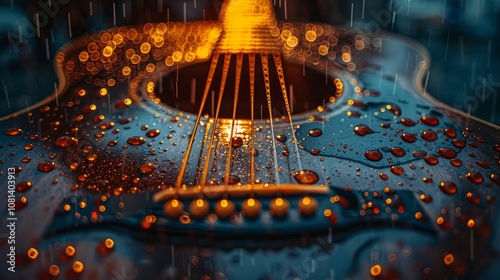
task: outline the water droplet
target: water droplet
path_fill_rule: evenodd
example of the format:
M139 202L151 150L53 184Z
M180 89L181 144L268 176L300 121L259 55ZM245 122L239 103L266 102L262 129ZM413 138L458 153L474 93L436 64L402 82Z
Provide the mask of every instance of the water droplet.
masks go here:
M429 141L435 141L437 138L437 133L431 130L427 131L422 132L421 136L424 140Z
M15 209L17 210L21 210L25 208L28 204L28 200L27 198L23 196L24 197L18 198L15 200Z
M115 125L115 123L113 122L104 122L100 124L99 127L102 130L108 130L114 127Z
M476 160L475 162L480 166L487 169L488 168L490 168L490 166L488 162L480 160Z
M382 173L380 173L379 176L382 180L387 180L388 178L388 176L386 174Z
M317 173L313 171L309 170L302 170L298 172L297 172L293 175L295 179L296 180L301 184L312 184L316 183L319 179L319 177Z
M39 164L37 168L37 169L42 172L49 172L55 169L56 167L56 163L54 162L49 161L45 161L40 163Z
M379 151L375 150L369 150L364 153L364 154L367 159L373 161L380 161L382 159L382 155Z
M91 154L87 156L87 160L90 161L95 161L97 159L97 155L95 154Z
M430 155L432 156L428 156L424 157L424 160L427 164L431 165L435 165L439 162L438 157Z
M450 162L453 166L458 167L462 165L462 161L461 160L457 158L454 158L450 160Z
M287 139L287 137L283 135L277 135L276 138L277 141L281 142L285 142Z
M477 172L469 172L466 174L466 178L470 181L474 183L479 184L483 182L484 180L483 175L479 172L475 171Z
M132 119L130 118L126 118L128 119L120 119L119 122L121 124L126 124L132 121Z
M426 152L422 150L417 150L413 152L413 157L422 157L427 155L427 152Z
M402 120L401 118L401 123L406 126L409 127L414 126L416 123L412 120L408 118L403 118Z
M222 180L225 184L232 185L238 184L240 182L240 178L234 175L229 175L227 179L227 183L226 180L226 176L223 177Z
M17 185L16 190L19 192L25 192L31 189L32 187L32 183L29 181L25 182L22 182Z
M453 139L452 141L452 145L458 148L463 148L466 144L466 142L464 140L460 139Z
M322 130L318 128L313 128L315 129L311 129L309 132L309 135L313 137L318 137L322 135Z
M379 125L383 128L390 128L390 122L386 122L388 123L382 123Z
M231 146L234 148L240 147L243 143L243 139L240 137L236 136L231 139Z
M31 159L28 155L27 157L23 157L22 160L23 163L27 163L30 162Z
M478 146L477 142L469 142L469 145L472 147L477 148Z
M403 174L404 174L404 169L400 166L392 166L390 169L390 171L394 174L399 176Z
M439 186L440 190L444 193L449 195L453 195L457 193L457 187L455 183L451 182L441 182Z
M487 141L482 137L478 136L474 139L480 143L484 143Z
M403 133L401 136L401 138L405 141L409 143L413 143L413 142L417 141L417 138L412 134L407 133Z
M363 136L367 134L372 134L373 132L374 131L367 126L362 124L359 125L355 126L354 131L357 135L362 136Z
M429 183L428 184L433 182L433 179L431 178L425 177L423 179L422 177L422 181L425 183Z
M289 156L289 151L287 150L283 151L282 150L282 154L285 156Z
M495 150L500 152L500 144L495 144L494 149Z
M456 157L457 155L457 154L453 149L447 148L439 148L438 150L438 154L447 159L451 159Z
M421 118L422 122L426 124L426 125L433 126L437 126L439 124L439 120L434 116L430 115L428 116L422 116Z
M401 115L402 111L400 107L398 105L394 104L388 104L386 107L387 109L395 115L397 116Z
M479 204L481 200L480 197L479 197L475 195L470 192L469 191L466 195L468 201L472 203L473 204L477 205Z
M23 134L23 130L19 128L10 128L6 130L5 134L11 136L16 136L21 134L22 132Z
M108 146L112 147L116 145L117 145L118 141L117 143L117 140L112 140L108 142Z
M454 138L456 137L456 133L454 129L450 128L446 128L444 131L444 133L447 137Z
M148 131L147 130L146 135L147 137L152 138L156 137L160 134L160 130L158 129L152 129Z
M34 147L34 145L32 144L26 144L24 147L25 150L28 151L32 150Z
M400 147L392 147L390 150L390 151L393 155L397 157L401 157L405 155L406 154L404 149Z
M78 140L76 138L68 136L63 136L59 138L58 138L55 143L56 147L63 148L65 148L76 145L78 142Z
M310 151L310 154L315 155L319 155L320 154L320 150L316 149L314 149Z
M156 168L156 165L152 163L145 163L141 165L140 168L139 167L141 173L145 174L149 174L153 172Z
M127 143L134 146L138 146L143 144L147 141L142 137L138 136L132 136L134 137L130 137L127 141Z

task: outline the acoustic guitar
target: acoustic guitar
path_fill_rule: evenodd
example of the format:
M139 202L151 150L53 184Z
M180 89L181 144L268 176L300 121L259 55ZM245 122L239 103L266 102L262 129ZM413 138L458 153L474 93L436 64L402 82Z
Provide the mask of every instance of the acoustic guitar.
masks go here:
M317 23L277 22L270 0L226 0L217 21L151 23L109 29L74 40L58 51L54 63L59 79L58 91L37 105L1 119L2 205L2 220L7 223L1 243L3 261L2 279L397 279L492 279L498 262L499 238L500 128L450 108L431 98L423 85L431 63L428 52L416 42L384 31L368 33L358 29Z

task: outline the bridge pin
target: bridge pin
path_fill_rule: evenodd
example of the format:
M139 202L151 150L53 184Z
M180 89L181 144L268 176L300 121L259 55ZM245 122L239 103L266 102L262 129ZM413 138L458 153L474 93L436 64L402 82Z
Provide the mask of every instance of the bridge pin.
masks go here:
M176 219L182 214L183 210L183 203L176 199L173 199L164 204L164 211L167 217L171 219Z
M202 199L196 199L191 202L190 207L190 213L193 218L198 219L204 218L204 217L208 215L210 208L208 202Z
M272 211L273 215L274 216L279 218L283 217L287 215L289 210L289 201L283 198L276 198L272 200L270 204L270 210Z
M261 202L258 200L253 198L249 198L242 203L242 210L245 214L245 216L249 218L253 218L257 217L260 213L262 206Z
M218 201L215 206L215 213L216 213L218 217L225 219L225 218L229 218L235 211L235 206L233 202L229 200L225 199L221 199L223 200Z
M318 205L318 203L316 199L312 197L306 196L305 196L299 201L298 205L298 209L301 215L308 216L313 214L316 212Z

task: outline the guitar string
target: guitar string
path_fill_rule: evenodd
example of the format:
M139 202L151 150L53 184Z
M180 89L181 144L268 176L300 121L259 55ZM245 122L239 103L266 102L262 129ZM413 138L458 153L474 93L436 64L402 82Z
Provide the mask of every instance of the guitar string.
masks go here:
M289 100L288 100L286 87L283 68L280 54L274 51L273 55L275 64L279 79L285 105L287 113L292 134L295 151L299 170L302 170L302 164L300 155L298 147L298 141L295 134L295 129L293 124L292 115L290 108Z
M227 195L227 191L229 179L229 175L231 170L231 157L233 157L232 152L232 138L234 137L235 129L236 113L238 101L239 92L239 88L241 76L243 56L243 53L238 53L236 61L236 73L235 82L234 95L233 110L231 124L231 129L229 137L229 143L227 153L226 168L225 172L224 183L225 195Z
M274 169L276 185L280 185L280 180L278 172L278 164L276 148L276 141L274 133L274 127L272 109L271 97L270 88L269 71L268 52L261 52L261 59L264 78L266 95L268 108L269 112L269 117L271 129L271 135L273 150Z
M219 90L219 97L217 103L216 112L214 118L214 126L211 133L210 140L208 147L207 155L207 159L205 163L202 175L202 178L200 186L203 188L205 186L208 173L208 169L210 164L210 158L212 150L214 144L215 132L217 128L217 124L219 121L219 114L222 102L223 95L230 63L231 54L225 54L221 82Z
M255 127L254 122L254 106L255 76L255 54L250 52L249 57L249 71L250 81L250 97L251 103L250 101L251 111L251 124L250 147L250 184L251 190L253 190L255 179L255 165L254 167L255 161L254 156L255 144L254 140L255 136L255 130L254 132ZM251 196L253 197L253 192L251 192Z
M197 130L201 117L202 113L208 94L210 88L214 73L216 69L218 61L219 56L219 52L215 51L213 55L205 87L200 106L194 126L192 132L183 160L175 185L176 189L181 188L186 169L191 151L193 145Z

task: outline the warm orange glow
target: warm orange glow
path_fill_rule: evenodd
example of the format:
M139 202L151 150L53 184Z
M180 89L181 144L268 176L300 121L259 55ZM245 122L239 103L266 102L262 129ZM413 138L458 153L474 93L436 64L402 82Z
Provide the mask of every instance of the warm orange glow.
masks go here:
M65 250L65 254L70 257L74 256L76 252L76 250L73 246L69 245L70 246L67 246Z
M27 252L27 254L29 258L34 260L35 259L38 257L38 253L37 249L33 248L29 248Z
M281 206L285 203L284 202L282 198L277 198L275 201L275 205L277 206Z
M202 207L204 206L204 201L202 199L198 199L197 201L196 199L196 206L201 208Z
M248 206L253 207L255 204L255 200L251 198L247 200L247 204Z
M451 265L454 261L454 255L450 253L450 254L445 255L444 259L443 260L446 265Z
M377 276L381 274L382 270L382 267L381 266L377 264L377 265L372 266L370 270L370 274L373 276Z

